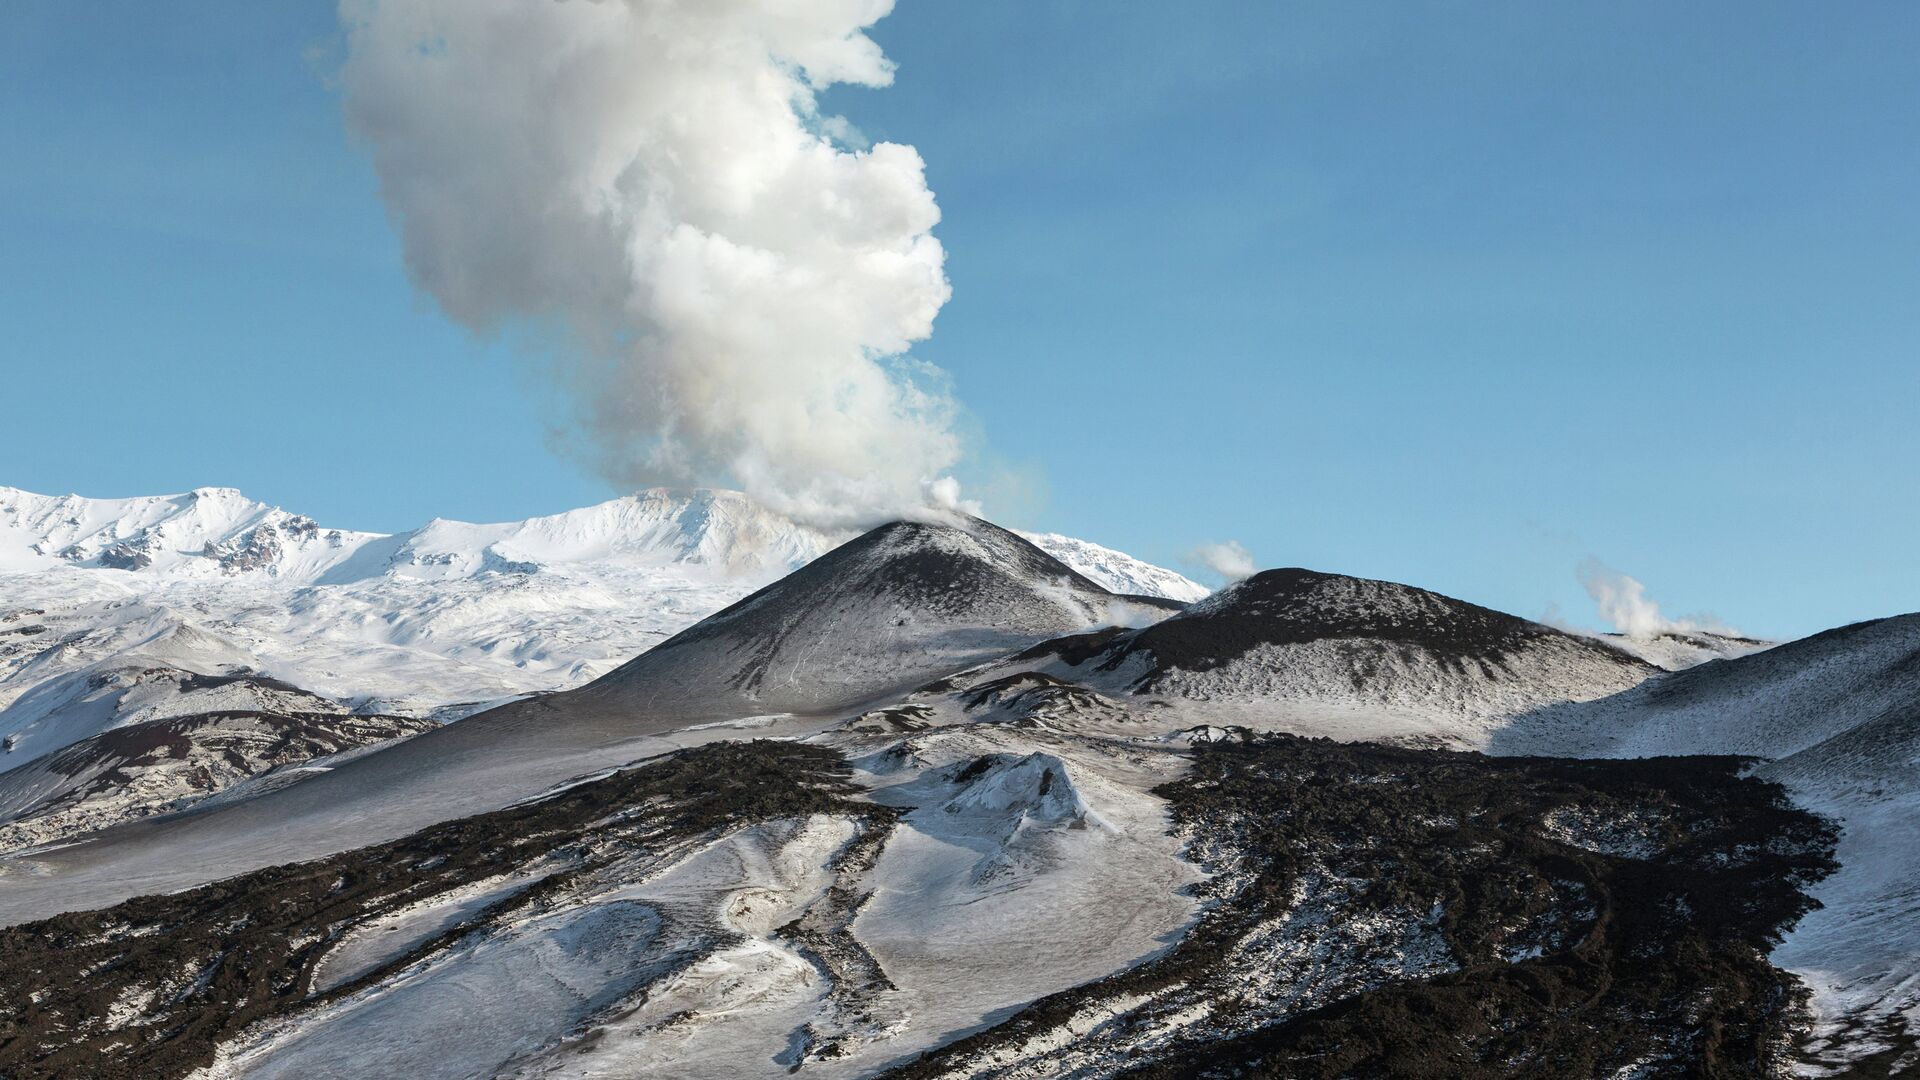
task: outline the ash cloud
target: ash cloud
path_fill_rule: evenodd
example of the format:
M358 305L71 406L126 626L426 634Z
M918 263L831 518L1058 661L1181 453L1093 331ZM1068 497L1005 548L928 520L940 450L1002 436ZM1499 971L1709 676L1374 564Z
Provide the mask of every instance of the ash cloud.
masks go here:
M348 47L340 81L348 130L369 151L413 281L451 317L481 335L516 326L544 327L565 342L554 368L577 412L580 451L615 484L731 483L786 514L820 525L853 525L959 502L947 470L961 457L954 401L942 372L906 357L949 297L935 201L914 148L885 141L866 147L845 120L820 113L817 94L833 84L887 86L893 67L865 30L891 10L892 0L341 0Z

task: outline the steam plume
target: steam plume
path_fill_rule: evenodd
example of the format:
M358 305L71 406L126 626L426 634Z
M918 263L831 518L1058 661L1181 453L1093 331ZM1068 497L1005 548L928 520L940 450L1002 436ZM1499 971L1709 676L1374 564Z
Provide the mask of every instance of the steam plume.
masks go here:
M1650 640L1664 633L1710 632L1735 636L1739 633L1712 616L1701 615L1671 620L1662 614L1658 603L1648 595L1643 583L1590 556L1580 564L1577 571L1580 580L1602 615L1616 632L1634 640Z
M892 0L341 0L349 50L341 77L348 128L369 150L413 280L450 316L481 334L528 323L560 332L567 346L557 368L579 415L586 453L617 484L733 482L780 511L821 525L854 524L957 497L946 471L961 455L942 373L903 357L949 297L942 247L931 232L940 215L914 148L886 142L864 148L846 121L820 113L816 94L834 83L887 86L893 67L864 31L891 10Z
M1189 553L1189 558L1222 577L1230 584L1252 575L1255 571L1252 555L1245 547L1236 541L1202 543Z

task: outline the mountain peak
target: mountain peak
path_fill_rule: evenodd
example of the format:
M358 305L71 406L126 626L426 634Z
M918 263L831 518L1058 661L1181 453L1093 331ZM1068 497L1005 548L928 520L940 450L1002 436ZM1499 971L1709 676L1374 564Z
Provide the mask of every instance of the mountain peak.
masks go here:
M0 572L70 567L191 578L246 577L289 585L338 584L385 576L444 579L612 561L643 567L681 566L715 577L763 583L802 566L857 534L802 525L759 504L742 492L717 488L650 488L594 505L517 521L483 524L436 517L410 532L392 535L327 528L310 518L249 498L236 487L201 487L179 494L118 499L42 495L0 486ZM1054 534L1018 534L1112 592L1191 601L1207 590L1179 575L1093 543Z
M1414 644L1449 652L1501 653L1527 640L1561 633L1538 623L1413 586L1292 567L1264 571L1242 580L1193 606L1166 637L1184 639L1183 630L1201 624L1222 628L1230 624L1250 632L1244 644L1297 644L1324 639L1365 637Z
M1293 567L1257 573L1162 621L1106 640L1068 639L1026 655L1048 656L1124 691L1240 705L1255 703L1282 716L1290 709L1333 707L1364 719L1343 728L1354 737L1436 740L1452 745L1478 745L1498 720L1554 703L1596 698L1628 688L1657 673L1657 669L1609 645L1417 587Z
M931 677L1057 635L1136 614L1127 603L1015 533L972 517L947 522L895 521L874 528L789 575L669 639L581 692L668 715L695 710L804 713L835 709L917 685Z

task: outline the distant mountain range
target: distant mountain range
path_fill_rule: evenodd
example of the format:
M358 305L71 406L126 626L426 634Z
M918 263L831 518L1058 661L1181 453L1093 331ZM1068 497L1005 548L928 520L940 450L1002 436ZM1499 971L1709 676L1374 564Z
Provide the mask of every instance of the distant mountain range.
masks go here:
M219 487L160 497L111 500L43 496L0 487L0 711L56 675L166 659L181 633L196 640L192 671L268 674L363 711L449 717L491 701L577 686L851 538L798 525L730 491L656 489L567 513L490 526L437 520L409 533L387 535L334 529ZM1207 589L1175 573L1086 541L1037 533L1027 538L1111 591L1190 601ZM20 719L0 712L0 738L23 731Z

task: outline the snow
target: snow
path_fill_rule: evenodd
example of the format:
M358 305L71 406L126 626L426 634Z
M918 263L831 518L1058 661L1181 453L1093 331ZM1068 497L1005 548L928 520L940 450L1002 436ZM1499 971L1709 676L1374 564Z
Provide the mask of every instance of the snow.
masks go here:
M832 860L857 834L852 821L818 815L805 822L750 829L726 839L626 893L668 911L710 912L735 938L649 989L639 1007L596 1029L590 1045L570 1054L552 1054L527 1071L560 1076L608 1075L714 1077L785 1074L795 1031L821 1010L826 987L811 961L775 932L820 899L833 880Z
M776 822L736 832L661 868L643 857L617 865L555 907L534 907L444 954L230 1050L212 1076L406 1075L423 1079L509 1073L568 1074L580 1057L559 1038L645 987L639 1007L621 1009L618 1025L587 1042L595 1056L608 1044L627 1046L624 1029L658 1036L634 1043L636 1075L738 1075L738 1066L765 1065L761 1044L770 1037L779 1045L820 994L811 963L773 937L774 930L820 896L832 879L828 861L854 836L855 824L843 818L818 815L804 820ZM497 879L428 906L426 912L504 898L508 885ZM702 1016L698 1039L673 1038L669 1020L689 1011ZM411 922L393 931L420 940L429 929ZM363 955L354 966L361 971L381 958Z
M177 495L106 500L70 496L48 497L0 486L0 570L35 570L66 564L136 572L145 571L201 577L223 573L246 561L246 553L275 548L273 573L319 574L379 537L375 534L320 529L310 520L248 499L231 488L203 488Z
M915 1019L916 1044L939 1032L942 1041L961 1036L1008 1007L1126 968L1164 950L1198 911L1186 888L1202 879L1168 830L1164 803L1149 791L1182 768L1181 758L1090 739L990 725L969 725L916 735L886 761L914 760L909 767L871 774L875 800L916 806L874 867L875 896L855 921L853 929L902 991L901 1004ZM994 765L963 781L968 766L985 758ZM1056 775L1047 795L1039 794L1039 777L1050 769Z
M539 1048L527 1032L561 1032L663 973L672 960L658 957L664 928L658 913L639 903L590 904L534 917L447 956L417 965L398 976L267 1033L258 1044L233 1048L202 1075L214 1077L408 1076L424 1079L491 1075L496 1064Z
M1185 602L1199 601L1209 594L1209 589L1172 571L1146 563L1126 554L1085 541L1053 533L1035 533L1021 531L1019 535L1108 590L1123 595L1145 595Z
M1071 770L1058 755L1036 752L1020 757L983 758L958 771L955 781L977 767L978 773L961 785L957 794L940 806L940 811L949 815L967 815L990 820L998 816L1010 819L1009 840L1031 824L1108 827L1090 808L1073 783Z
M534 903L513 898L553 867L543 860L425 901L349 932L323 960L315 985L336 987L375 970L486 905L497 913L440 951L323 1005L251 1030L223 1049L206 1079L318 1075L779 1077L804 1061L805 1074L831 1078L868 1075L985 1024L1030 1000L1114 972L1164 950L1197 913L1188 890L1202 875L1181 856L1162 802L1149 791L1184 769L1179 754L988 723L878 739L842 730L817 736L876 768L854 773L876 803L911 808L894 827L825 814L753 825L702 842L628 854ZM828 930L871 957L878 978L862 986L840 983L791 930L822 912ZM809 1055L815 1037L829 1039L832 1052ZM856 842L879 854L847 860Z
M1873 1029L1890 1017L1903 1018L1909 1032L1920 1031L1920 851L1916 851L1916 837L1920 837L1920 792L1911 781L1878 797L1833 795L1821 781L1797 782L1782 774L1800 803L1843 822L1838 872L1808 890L1822 907L1803 917L1772 955L1772 962L1796 974L1812 993L1815 1055L1833 1066L1881 1048ZM1920 753L1907 754L1907 769L1920 768ZM1762 774L1786 773L1785 769L1767 769ZM1907 1066L1920 1065L1910 1053Z
M1798 974L1812 991L1817 1034L1830 1043L1825 1056L1840 1062L1874 1047L1868 1031L1891 1017L1904 1017L1909 1032L1920 1031L1920 780L1920 705L1908 704L1760 769L1759 775L1783 783L1800 804L1842 823L1838 871L1808 890L1821 906L1803 918L1773 955L1774 962ZM1910 1054L1908 1066L1920 1065Z
M1200 878L1166 830L1165 806L1146 789L1177 774L1182 764L1174 755L1125 753L1095 742L980 725L915 735L904 752L886 753L894 744L836 734L822 737L868 758L917 764L856 774L884 805L918 806L894 830L871 869L839 887L869 896L849 927L891 984L859 1002L871 1022L836 1040L837 1054L806 1060L802 1073L822 1077L864 1076L974 1029L1026 1001L1121 969L1165 948L1196 911L1183 889ZM766 931L791 919L826 883L808 873L829 860L821 845L809 845L788 873L769 873L767 856L692 859L631 892L664 904L697 900L723 911L744 940L710 954L647 992L638 1009L620 1011L573 1047L544 1056L525 1071L566 1076L778 1077L800 1062L798 1032L837 1028L818 973ZM961 780L971 764L990 763Z
M355 925L315 966L309 990L317 994L343 986L397 959L419 945L460 924L483 909L508 900L564 866L558 859L459 887L384 916Z
M829 550L843 539L787 522L730 492L656 490L567 513L494 526L437 521L398 537L330 530L222 489L140 500L55 499L0 488L0 571L0 616L25 611L18 622L49 627L36 638L95 660L171 623L228 641L235 655L227 659L365 710L424 714L450 706L565 688L587 682L684 627ZM53 674L48 663L9 673L0 650L0 705ZM96 552L113 544L134 545L152 560L134 571L100 565ZM273 550L252 562L218 554L252 544L263 529L273 530Z
M1909 615L1841 628L1737 659L1718 661L1651 679L1627 692L1593 702L1541 710L1500 733L1494 744L1503 752L1612 757L1641 757L1674 754L1737 754L1782 759L1856 728L1894 709L1920 703L1920 683L1907 668L1920 650L1920 615Z
M247 667L368 712L459 715L477 704L584 685L679 631L842 544L852 536L800 526L730 491L654 489L586 508L524 521L485 525L439 520L397 536L332 529L224 489L207 488L179 495L111 500L43 496L0 486L0 708L49 678L133 648L171 625L216 637L231 650L219 664ZM1045 534L1038 539L1128 592L1189 595L1197 587L1176 575L1095 545Z
M76 650L25 669L20 680L33 685L0 710L0 767L15 768L103 731L149 721L218 711L345 712L335 701L300 690L247 679L226 682L197 679L196 675L234 676L251 670L250 655L226 641L186 623L158 617L132 626L131 643L87 663L87 652ZM56 670L59 674L33 681Z
M1728 659L1746 655L1773 647L1777 642L1706 631L1666 631L1650 636L1634 636L1617 633L1600 634L1598 639L1667 671L1683 670L1717 659Z
M1607 645L1419 589L1390 583L1300 570L1268 571L1230 586L1138 632L1119 636L1090 657L1006 663L983 674L981 680L1029 668L1106 693L1107 697L1158 701L1170 720L1355 740L1382 740L1412 745L1482 748L1516 719L1570 703L1610 697L1660 673L1658 669Z
M259 784L249 798L219 797L217 809L144 821L106 831L82 844L19 854L0 860L0 925L62 911L104 907L136 895L170 892L271 865L313 859L401 837L435 823L490 811L555 789L575 779L686 747L742 735L738 729L678 730L673 723L651 724L627 715L564 716L536 700L442 727L304 775L297 783ZM789 721L749 731L750 737L795 737L814 733L832 722L818 719Z
M323 768L379 744L430 729L431 721L324 711L299 713L272 710L270 699L260 708L214 709L185 716L157 719L103 733L0 775L0 852L66 840L136 818L172 812L241 786L281 766ZM181 697L218 696L225 687L209 692L189 692ZM286 697L268 688L261 698Z

